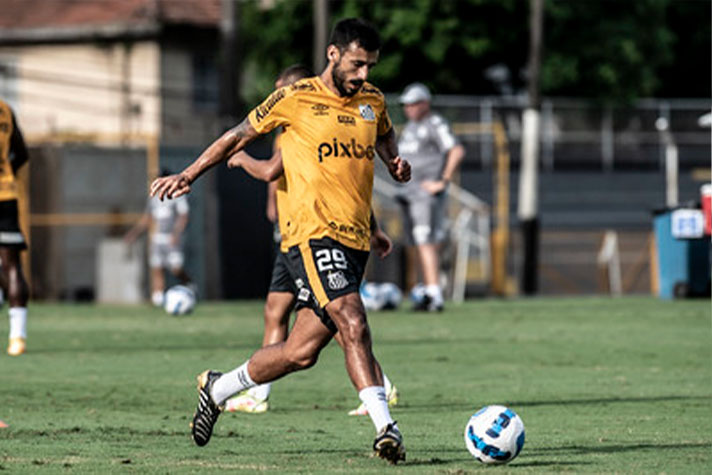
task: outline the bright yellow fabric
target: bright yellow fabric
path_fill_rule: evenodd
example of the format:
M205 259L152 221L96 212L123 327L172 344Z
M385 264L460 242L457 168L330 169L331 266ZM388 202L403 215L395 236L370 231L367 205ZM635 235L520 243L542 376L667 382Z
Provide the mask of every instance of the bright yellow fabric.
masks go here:
M13 133L13 127L12 112L9 106L0 99L0 201L13 200L19 199L18 188L9 158L11 137Z
M275 91L261 104L251 111L248 117L251 124L258 133L266 133L280 126L287 126L280 140L288 195L278 211L286 217L285 225L282 229L282 250L309 240L328 236L349 247L360 250L370 250L370 214L376 139L390 130L392 126L382 92L366 82L360 92L352 97L340 97L330 91L319 77L312 77Z

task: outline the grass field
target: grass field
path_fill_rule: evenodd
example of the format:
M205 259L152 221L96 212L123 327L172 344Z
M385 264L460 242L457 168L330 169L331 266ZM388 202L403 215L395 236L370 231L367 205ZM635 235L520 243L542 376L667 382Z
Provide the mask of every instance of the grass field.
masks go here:
M16 359L0 354L0 418L10 426L0 430L0 471L11 473L205 473L243 472L326 473L465 473L487 470L499 473L593 472L598 473L709 473L712 469L712 325L710 301L662 302L653 298L486 300L449 308L441 316L402 312L370 314L377 355L387 373L401 391L402 403L392 411L405 436L408 462L395 468L369 456L374 430L369 419L345 416L359 402L346 376L340 349L333 344L324 350L317 367L275 383L271 399L273 410L265 415L223 414L208 447L194 447L187 427L196 402L195 375L206 368L230 370L246 359L262 340L261 303L201 303L192 316L175 318L149 307L112 307L36 304L31 307L29 353ZM527 427L527 440L522 454L508 466L493 468L480 465L466 451L463 440L464 424L476 409L490 403L506 404L518 412ZM4 318L0 328L4 336L8 327Z

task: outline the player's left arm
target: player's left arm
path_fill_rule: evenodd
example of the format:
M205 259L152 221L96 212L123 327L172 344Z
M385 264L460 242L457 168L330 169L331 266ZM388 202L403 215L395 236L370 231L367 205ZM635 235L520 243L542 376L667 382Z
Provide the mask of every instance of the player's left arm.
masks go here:
M21 132L16 122L14 114L12 114L12 132L10 144L10 163L14 174L29 158L29 156L25 142Z
M178 197L190 192L192 183L208 170L241 150L259 135L246 117L240 124L226 132L209 146L194 162L178 174L158 178L153 181L150 188L150 196L157 196L162 200L166 197L170 199Z
M269 160L258 160L248 154L243 150L231 156L228 160L228 167L233 168L241 167L254 178L268 182L275 180L283 174L283 169L281 149L277 149Z
M410 180L411 170L409 162L401 158L398 154L398 149L394 131L391 126L386 133L377 137L376 144L376 150L379 156L386 165L392 177L399 182L406 182Z

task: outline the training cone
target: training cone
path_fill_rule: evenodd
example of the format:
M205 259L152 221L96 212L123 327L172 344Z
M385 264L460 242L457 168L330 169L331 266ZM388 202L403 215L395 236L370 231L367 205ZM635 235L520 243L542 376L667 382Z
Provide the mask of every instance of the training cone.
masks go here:
M5 421L0 420L0 428L5 428L9 426L4 422Z

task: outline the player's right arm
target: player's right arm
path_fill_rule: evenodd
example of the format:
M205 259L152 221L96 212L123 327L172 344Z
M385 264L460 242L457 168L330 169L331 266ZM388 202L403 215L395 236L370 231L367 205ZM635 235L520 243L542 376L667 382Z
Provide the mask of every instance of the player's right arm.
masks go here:
M150 188L150 196L157 196L162 200L166 198L172 199L190 192L190 186L195 180L212 167L238 152L259 135L252 126L247 118L238 125L225 133L208 147L194 162L178 174L158 178L153 181Z

